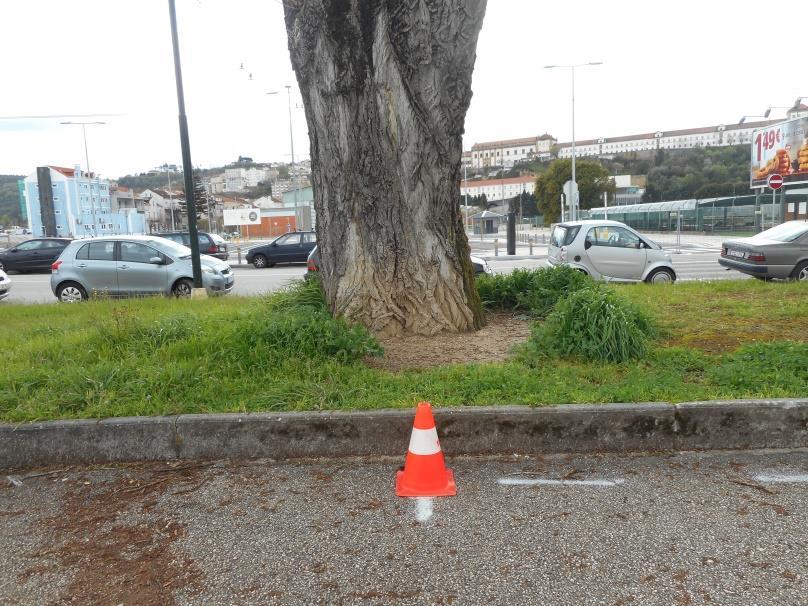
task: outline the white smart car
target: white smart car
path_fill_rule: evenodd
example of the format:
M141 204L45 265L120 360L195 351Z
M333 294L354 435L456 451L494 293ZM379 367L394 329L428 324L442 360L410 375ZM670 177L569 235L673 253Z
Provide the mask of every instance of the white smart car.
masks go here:
M0 270L0 300L4 299L10 294L11 284L11 280L6 273L2 270Z
M657 244L620 222L604 220L570 221L555 225L551 233L547 262L549 266L567 265L581 271L598 280L634 282L645 281L651 283L675 282L676 276L670 255Z

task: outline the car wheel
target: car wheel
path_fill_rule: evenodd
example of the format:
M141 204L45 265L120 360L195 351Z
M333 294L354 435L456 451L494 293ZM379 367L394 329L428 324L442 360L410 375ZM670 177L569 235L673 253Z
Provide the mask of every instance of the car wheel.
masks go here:
M87 292L78 284L74 282L67 282L60 285L57 289L56 295L58 300L63 303L72 303L86 301L88 298Z
M646 282L654 284L667 283L672 283L675 281L675 277L674 273L670 270L665 268L658 268L652 272L646 279Z
M190 298L192 293L193 288L193 284L191 280L187 279L179 279L174 285L172 289L172 293L175 297L180 298Z
M260 269L264 268L268 266L268 261L266 256L261 254L256 254L253 259L253 264L255 268Z
M796 266L791 276L792 279L798 281L808 281L808 261L804 261Z

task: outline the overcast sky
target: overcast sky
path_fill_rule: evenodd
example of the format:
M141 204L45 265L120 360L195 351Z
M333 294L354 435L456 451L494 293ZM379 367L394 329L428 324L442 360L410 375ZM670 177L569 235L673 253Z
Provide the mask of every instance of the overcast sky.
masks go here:
M474 94L466 122L465 149L476 141L528 136L548 132L562 141L571 139L570 74L565 70L544 70L543 65L601 61L604 65L576 70L576 139L582 139L736 122L743 114L760 114L770 105L790 105L798 95L808 96L808 70L800 65L805 52L799 32L790 37L787 23L765 26L765 2L743 0L655 2L629 0L560 2L529 0L490 0L478 45L473 84ZM167 0L3 0L3 30L0 36L0 117L65 114L121 114L101 118L107 125L87 127L90 167L108 178L148 170L163 163L181 163ZM290 160L286 85L291 83L296 159L309 157L304 113L289 59L281 3L277 0L176 0L193 164L204 167L222 165L244 154L262 162ZM81 127L61 125L59 119L0 119L0 174L29 174L37 165L85 165ZM804 23L808 9L794 2L791 15ZM773 110L772 117L784 116L784 110Z

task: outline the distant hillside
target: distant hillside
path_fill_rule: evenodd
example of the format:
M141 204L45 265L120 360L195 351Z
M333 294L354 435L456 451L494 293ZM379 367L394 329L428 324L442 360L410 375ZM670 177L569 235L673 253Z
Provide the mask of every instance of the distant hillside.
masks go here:
M21 175L0 175L0 225L22 225L23 219L20 213L19 202L18 181L25 177Z

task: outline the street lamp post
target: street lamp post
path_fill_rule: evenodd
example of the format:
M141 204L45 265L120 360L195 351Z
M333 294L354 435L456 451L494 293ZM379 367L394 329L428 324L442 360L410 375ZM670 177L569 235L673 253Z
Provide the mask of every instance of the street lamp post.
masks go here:
M572 145L571 149L572 181L572 191L577 191L576 170L575 124L575 68L577 67L602 65L602 62L589 62L585 63L568 65L546 65L545 69L561 68L570 69L571 73L572 93ZM577 220L578 199L567 202L570 209L571 220Z
M78 122L74 121L64 121L60 124L67 125L80 125L82 129L85 153L85 161L87 169L88 191L91 207L91 212L93 220L93 236L97 236L97 229L96 212L92 190L92 184L87 142L86 133L86 125L105 125L107 122L99 121ZM100 198L100 183L99 185L99 200Z
M291 107L291 85L285 85L287 92L289 123L291 160L293 175L293 179L295 187L294 201L295 205L296 220L302 217L302 213L299 209L299 191L300 187L299 176L299 172L296 166L294 152L294 146L293 127ZM270 91L265 94L272 95L278 94L278 91ZM301 228L298 224L297 229ZM307 220L305 224L309 224Z
M196 210L193 187L193 167L191 159L187 120L185 112L184 96L178 38L175 5L175 0L168 0L171 30L178 104L178 114L183 166L186 204L188 219L194 289L198 292L203 288L201 264L196 216Z

